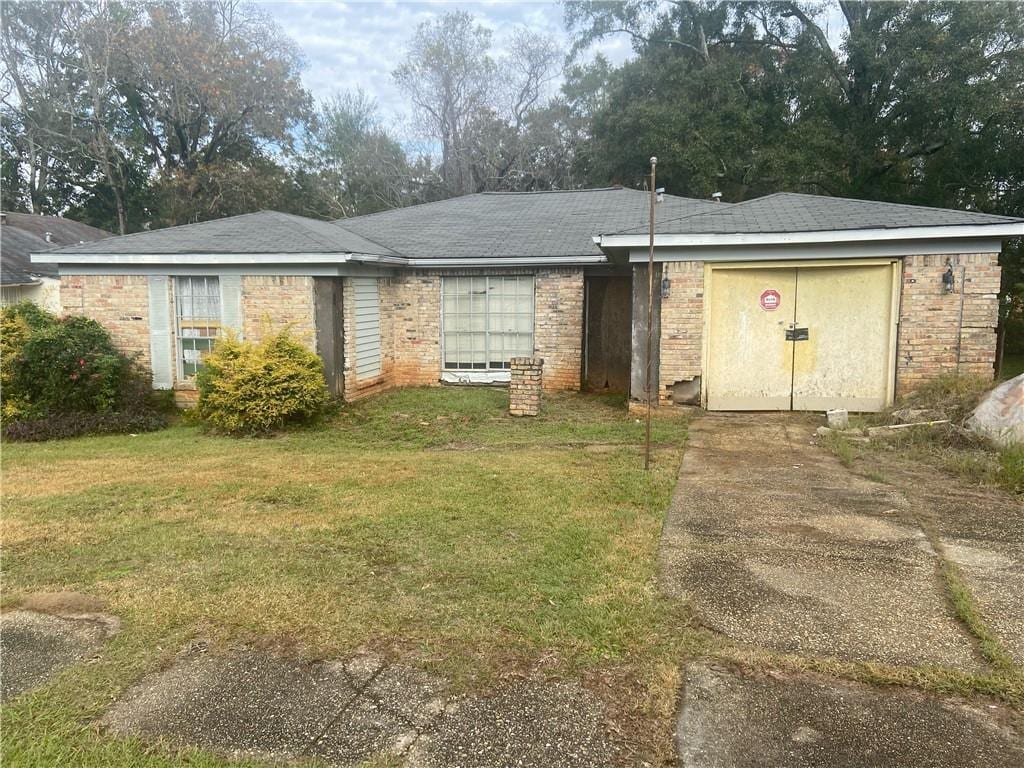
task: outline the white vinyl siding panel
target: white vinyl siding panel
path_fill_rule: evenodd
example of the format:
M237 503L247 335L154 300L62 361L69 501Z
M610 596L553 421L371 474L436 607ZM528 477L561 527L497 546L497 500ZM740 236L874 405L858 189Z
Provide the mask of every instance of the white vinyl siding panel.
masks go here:
M381 329L378 279L373 277L353 277L352 281L354 300L355 330L355 366L357 378L364 379L379 376L381 372Z
M221 298L221 305L222 327L232 331L242 338L241 275L220 275L219 279Z
M148 279L151 365L153 389L171 389L173 385L173 378L172 357L173 359L169 291L169 278L165 276L150 276Z

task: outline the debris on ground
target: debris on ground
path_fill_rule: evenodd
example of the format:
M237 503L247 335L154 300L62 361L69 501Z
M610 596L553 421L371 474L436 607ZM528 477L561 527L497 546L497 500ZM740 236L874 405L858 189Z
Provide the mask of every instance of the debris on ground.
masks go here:
M828 426L833 429L846 429L849 425L849 413L847 409L833 409L826 411L826 418Z
M941 410L929 408L921 408L903 407L892 411L890 418L893 424L908 424L920 422L929 422L948 421L947 415Z
M1024 374L1002 383L986 395L967 420L966 425L973 432L989 439L999 446L1004 447L1015 444L1024 443Z
M883 426L868 427L867 432L869 437L880 437L890 435L898 431L917 428L931 428L950 424L949 419L943 419L939 420L907 423L901 423Z

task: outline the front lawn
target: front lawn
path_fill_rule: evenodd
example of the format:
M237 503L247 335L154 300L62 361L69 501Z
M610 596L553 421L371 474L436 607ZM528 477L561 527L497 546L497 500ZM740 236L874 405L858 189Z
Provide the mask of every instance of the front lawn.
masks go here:
M642 471L642 424L627 415L620 400L580 395L551 396L540 419L513 419L506 415L507 394L501 390L445 388L401 391L347 407L325 425L273 438L236 440L205 435L193 426L177 426L158 433L3 446L3 606L13 607L26 592L75 590L103 599L123 628L96 663L76 667L3 709L4 765L225 765L209 756L160 750L98 736L91 724L131 683L168 661L190 639L201 638L219 646L259 643L315 657L339 657L365 646L444 675L457 686L481 687L510 670L573 678L601 690L635 757L660 761L669 751L676 663L685 643L697 641L677 608L659 596L653 579L660 530L685 439L685 423L677 416L656 419L654 470Z

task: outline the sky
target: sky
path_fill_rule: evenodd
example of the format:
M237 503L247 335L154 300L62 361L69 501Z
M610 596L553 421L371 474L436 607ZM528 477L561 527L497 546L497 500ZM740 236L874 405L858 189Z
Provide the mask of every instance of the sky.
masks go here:
M419 24L455 10L463 10L473 15L478 23L493 31L494 55L500 56L504 45L517 26L526 26L533 30L548 33L569 48L569 40L564 25L562 7L556 2L523 1L459 2L397 2L386 0L375 2L329 2L325 0L279 0L260 3L304 52L308 64L303 76L305 86L319 99L359 86L377 100L384 121L398 123L410 116L407 102L395 86L391 74L404 58L408 41ZM600 49L613 63L620 63L631 55L632 49L626 37L601 42Z

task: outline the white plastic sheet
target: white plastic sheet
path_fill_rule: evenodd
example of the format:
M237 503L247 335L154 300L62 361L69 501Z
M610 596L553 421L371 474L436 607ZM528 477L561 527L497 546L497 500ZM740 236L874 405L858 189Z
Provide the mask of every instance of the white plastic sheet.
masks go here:
M967 422L967 427L976 433L987 437L997 444L1003 446L1024 442L1024 373L1003 383L990 392L975 410Z

